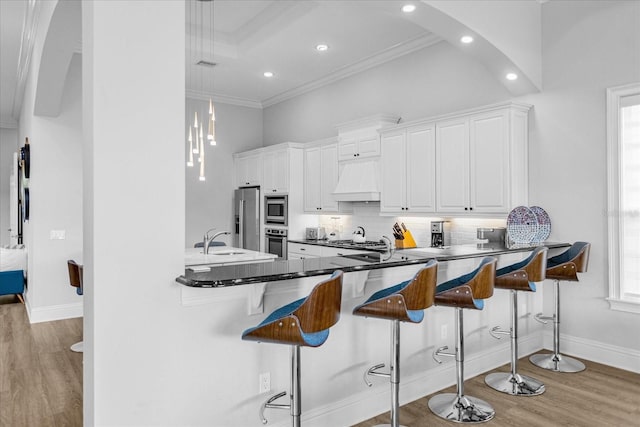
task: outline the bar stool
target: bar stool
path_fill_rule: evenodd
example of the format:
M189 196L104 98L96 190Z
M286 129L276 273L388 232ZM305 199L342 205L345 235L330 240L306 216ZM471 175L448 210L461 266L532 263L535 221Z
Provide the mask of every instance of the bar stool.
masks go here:
M448 346L440 347L434 352L433 357L438 363L443 363L436 357L440 355L456 358L456 369L457 393L441 393L431 398L428 403L430 410L440 417L451 421L463 423L477 423L489 421L494 417L495 412L491 405L480 399L464 395L464 358L463 309L471 309L482 310L484 306L484 299L491 297L493 293L496 267L496 257L484 257L477 268L472 272L436 286L435 305L455 307L456 311L455 323L456 335L456 344L455 353L444 353Z
M508 332L497 326L490 331L495 338L501 339L496 334L510 335L511 341L511 373L491 373L485 377L485 383L495 390L515 396L530 396L542 394L545 390L544 384L536 379L526 376L517 373L518 350L518 306L517 291L536 292L535 282L540 282L544 280L547 261L548 248L544 247L538 247L527 258L519 262L497 270L496 272L495 287L510 290L511 296L511 327Z
M420 323L424 317L424 310L433 305L437 278L437 264L436 260L431 260L421 269L415 275L412 279L374 293L368 300L353 309L353 315L378 318L391 320L391 350L390 373L384 373L376 371L384 366L384 364L379 364L372 367L365 372L364 381L370 388L373 384L367 380L367 376L389 377L391 386L391 423L384 425L395 427L399 427L399 395L400 373L400 322Z
M329 278L316 285L308 296L281 307L273 312L262 322L258 326L245 330L242 335L242 340L248 340L281 344L287 344L291 346L291 388L289 394L289 404L277 404L271 403L287 394L286 390L271 397L261 406L260 415L263 425L268 422L264 415L265 408L290 409L292 420L292 426L299 427L301 414L300 359L300 346L318 347L324 343L329 336L329 328L339 321L342 293L342 287L343 271L337 270Z
M560 354L560 335L559 331L560 321L560 296L559 281L578 281L577 273L582 273L587 271L590 248L590 243L584 242L575 242L568 250L556 256L549 258L547 262L546 279L554 279L554 301L555 311L552 316L544 316L539 312L534 318L545 325L548 320L553 320L554 326L554 346L553 353L537 354L530 356L530 361L534 364L539 367L557 372L580 372L586 368L582 362L576 359L566 356Z
M83 266L78 264L73 260L67 260L68 267L69 279L71 286L76 288L76 293L79 295L83 295ZM74 344L70 347L70 351L83 353L83 341L80 342Z

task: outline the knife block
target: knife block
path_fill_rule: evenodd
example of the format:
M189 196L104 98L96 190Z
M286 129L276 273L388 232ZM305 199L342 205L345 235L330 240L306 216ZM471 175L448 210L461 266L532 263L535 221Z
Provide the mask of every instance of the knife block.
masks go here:
M395 241L395 245L396 249L403 249L416 248L416 243L410 231L406 230L403 234L405 239L401 240L396 239Z

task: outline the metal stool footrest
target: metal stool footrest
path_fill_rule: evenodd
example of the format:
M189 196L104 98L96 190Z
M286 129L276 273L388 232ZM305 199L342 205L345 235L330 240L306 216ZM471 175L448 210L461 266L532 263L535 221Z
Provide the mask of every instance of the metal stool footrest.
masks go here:
M390 378L391 374L382 372L377 372L377 370L385 367L384 363L373 366L366 371L365 372L363 377L364 381L368 387L372 387L373 383L370 382L367 377L370 376L376 376L381 377Z
M552 321L556 319L556 317L555 315L549 316L544 316L543 313L537 313L534 317L535 320L543 324L547 324L547 321Z
M511 329L507 330L504 329L500 326L495 326L489 331L492 337L496 339L501 339L501 337L497 335L507 335L512 336L512 331Z
M438 364L444 363L440 360L439 360L437 356L441 356L454 357L457 355L454 353L449 353L444 350L448 350L448 346L443 346L438 348L433 352L432 357Z
M260 418L263 424L267 424L268 420L265 418L264 413L265 409L269 408L270 409L291 409L291 404L277 404L271 403L276 400L286 395L288 391L284 391L279 393L272 396L268 399L261 405L260 414Z

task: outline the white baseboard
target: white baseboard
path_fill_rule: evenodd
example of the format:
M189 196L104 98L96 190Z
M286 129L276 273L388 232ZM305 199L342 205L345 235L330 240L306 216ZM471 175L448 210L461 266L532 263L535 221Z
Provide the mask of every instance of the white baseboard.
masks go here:
M597 341L565 335L560 333L560 353L588 360L621 369L637 373L640 373L640 351L627 348L602 343ZM553 331L544 331L543 341L545 349L553 350Z
M350 426L368 419L376 415L389 411L390 407L390 386L388 380L377 380L371 390L362 382L362 392L353 395L346 399L307 411L303 411L302 418L305 426L314 427L337 426ZM447 360L442 364L414 376L401 379L400 392L400 404L403 405L455 384L455 362ZM508 339L498 345L474 354L467 354L465 360L465 378L471 378L510 362L510 343ZM542 335L538 333L518 338L519 357L523 357L542 349ZM291 425L288 417L276 423L269 423L274 427L285 427ZM302 388L306 388L303 381Z
M26 300L27 312L30 323L38 323L72 318L83 317L83 306L82 302L68 304L39 307L32 307L28 300Z

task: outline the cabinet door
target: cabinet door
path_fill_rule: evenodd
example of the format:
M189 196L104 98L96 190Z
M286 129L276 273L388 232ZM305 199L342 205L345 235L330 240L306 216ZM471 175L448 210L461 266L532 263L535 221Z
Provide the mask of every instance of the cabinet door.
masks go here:
M377 135L372 135L359 138L357 146L357 158L380 156L380 143Z
M338 172L338 149L337 144L329 144L331 145L322 146L321 153L321 176L320 180L321 196L321 203L320 207L322 212L338 212L338 203L332 194L336 187L339 177Z
M338 160L342 161L345 160L352 160L357 157L357 137L341 137L338 146Z
M405 188L406 178L406 173L405 166L406 162L405 135L404 131L381 135L381 195L380 208L381 212L402 212L406 206Z
M235 163L236 169L236 185L239 187L261 185L262 177L262 156L258 153L253 155L249 155L245 157L241 157L237 158Z
M406 200L405 211L414 212L435 212L436 166L435 125L427 125L408 129L406 136Z
M289 162L288 149L264 153L264 168L263 191L266 193L288 193L288 187Z
M509 160L509 138L508 113L506 110L470 117L470 204L474 211L481 212L508 212L509 208L508 198L510 169Z
M321 194L321 181L322 175L321 158L321 147L315 147L311 148L305 149L304 154L304 211L309 212L318 213L322 203Z
M437 193L437 210L441 212L464 212L469 210L469 138L468 121L467 118L438 123L436 127L436 171Z

